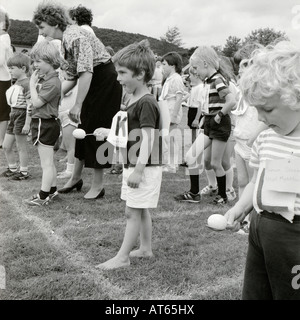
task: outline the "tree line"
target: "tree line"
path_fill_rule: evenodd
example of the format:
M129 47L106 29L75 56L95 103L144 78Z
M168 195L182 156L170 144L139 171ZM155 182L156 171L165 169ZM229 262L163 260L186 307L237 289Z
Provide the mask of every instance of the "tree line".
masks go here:
M152 49L157 55L161 56L170 51L176 51L182 56L184 65L188 63L189 58L197 47L184 48L182 38L178 27L169 27L166 33L158 39L153 38L136 33L131 33L92 26L93 29L97 37L103 42L105 46L111 46L115 52L132 43L140 41L147 38ZM243 39L233 36L229 36L226 40L224 47L220 46L213 46L220 56L221 55L230 58L245 44L251 42L256 42L265 46L279 39L282 40L289 40L285 33L286 32L276 31L271 28L260 28L253 31ZM15 20L11 19L11 25L8 31L13 45L32 47L38 38L38 29L33 23L27 20Z

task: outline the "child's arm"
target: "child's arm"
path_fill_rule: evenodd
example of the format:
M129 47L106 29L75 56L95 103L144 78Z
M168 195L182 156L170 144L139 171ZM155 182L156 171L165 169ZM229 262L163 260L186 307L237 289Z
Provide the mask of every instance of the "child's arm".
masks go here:
M198 105L197 113L193 122L192 123L192 127L198 128L199 126L199 120L202 113L202 104L203 103L199 102L199 107Z
M35 70L31 76L30 81L30 87L31 101L34 108L38 108L42 107L45 103L39 98L38 93L36 87L36 85L38 81L38 74Z
M176 122L177 116L181 107L183 95L182 93L176 93L176 100L174 108L173 113L171 116L171 124L175 124Z
M245 188L239 201L230 209L224 215L228 222L228 229L232 229L235 230L237 226L246 216L252 209L253 207L253 196L255 184L257 177L258 170L254 168L254 172L251 180Z
M228 114L233 107L234 107L236 103L234 95L231 93L230 93L226 95L225 100L226 101L221 110L220 110L224 116L225 115ZM215 119L215 122L219 123L221 122L221 118L219 114L217 114L214 119Z
M253 144L257 137L260 133L268 128L268 127L265 123L261 122L259 124L248 140L247 142L247 146L252 147Z
M111 129L101 127L94 130L93 134L96 138L96 141L102 141L106 139L104 138L107 138L109 134Z
M62 93L61 97L63 98L68 92L74 88L77 82L78 81L72 80L73 81L68 80L64 80L62 83Z
M81 122L80 121L80 115L83 102L84 101L89 90L93 74L91 72L85 71L87 72L81 72L79 76L78 83L78 87L76 99L75 104L70 110L69 115L71 120L77 123Z
M30 130L31 118L31 116L29 112L26 112L26 118L25 123L22 129L22 133L24 134L28 134Z
M142 140L140 148L140 153L138 158L137 163L133 172L129 177L127 183L129 187L134 188L138 188L140 183L142 179L142 174L150 156L152 151L154 140L155 133L155 129L150 127L145 127L141 129L142 133Z

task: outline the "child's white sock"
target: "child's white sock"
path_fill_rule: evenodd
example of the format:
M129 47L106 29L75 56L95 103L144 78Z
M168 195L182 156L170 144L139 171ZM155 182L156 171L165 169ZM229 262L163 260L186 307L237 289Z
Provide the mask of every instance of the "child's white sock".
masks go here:
M217 187L217 181L215 171L212 169L208 170L205 170L208 181L208 184L214 188Z
M13 163L15 164L8 164L8 167L11 172L17 172L17 163Z
M28 173L28 167L20 167L20 171L23 175L27 175Z
M233 167L229 167L231 168L226 171L225 170L226 178L226 190L232 190L233 186L233 180L234 174Z

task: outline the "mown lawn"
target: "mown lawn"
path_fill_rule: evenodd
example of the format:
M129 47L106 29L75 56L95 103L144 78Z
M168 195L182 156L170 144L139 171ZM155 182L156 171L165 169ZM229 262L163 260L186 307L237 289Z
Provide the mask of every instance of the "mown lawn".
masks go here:
M6 271L6 289L0 289L0 300L46 300L50 299L125 300L182 300L235 300L240 299L247 243L247 237L229 231L215 232L206 227L207 218L214 213L225 213L232 203L218 209L209 203L211 199L203 198L200 204L177 203L172 199L175 194L188 189L189 181L182 166L177 174L164 173L160 199L158 208L151 211L153 216L153 243L154 259L131 259L131 267L108 271L97 270L95 266L116 254L121 244L125 227L124 204L120 199L121 177L106 173L105 178L106 197L102 200L88 201L83 199L83 195L88 189L91 177L91 170L85 169L83 177L84 183L82 191L63 195L49 206L40 208L26 206L21 201L39 190L41 178L37 150L29 144L31 154L30 167L31 179L19 182L0 178L0 265L4 266ZM0 150L1 171L5 170L4 150ZM57 162L58 172L65 167L62 163ZM203 174L201 181L202 188L207 183ZM61 159L63 155L60 150L55 157ZM59 180L59 188L65 183Z

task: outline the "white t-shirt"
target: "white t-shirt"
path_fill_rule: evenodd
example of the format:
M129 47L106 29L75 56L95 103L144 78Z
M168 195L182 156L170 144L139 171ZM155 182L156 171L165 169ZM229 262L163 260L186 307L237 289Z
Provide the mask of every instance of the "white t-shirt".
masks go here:
M7 66L7 62L9 58L12 54L11 42L10 37L7 33L0 35L0 81L9 81L11 78L8 67Z
M190 93L187 103L187 106L190 108L198 108L200 104L202 104L204 99L203 94L204 86L201 82L197 85L192 87Z

